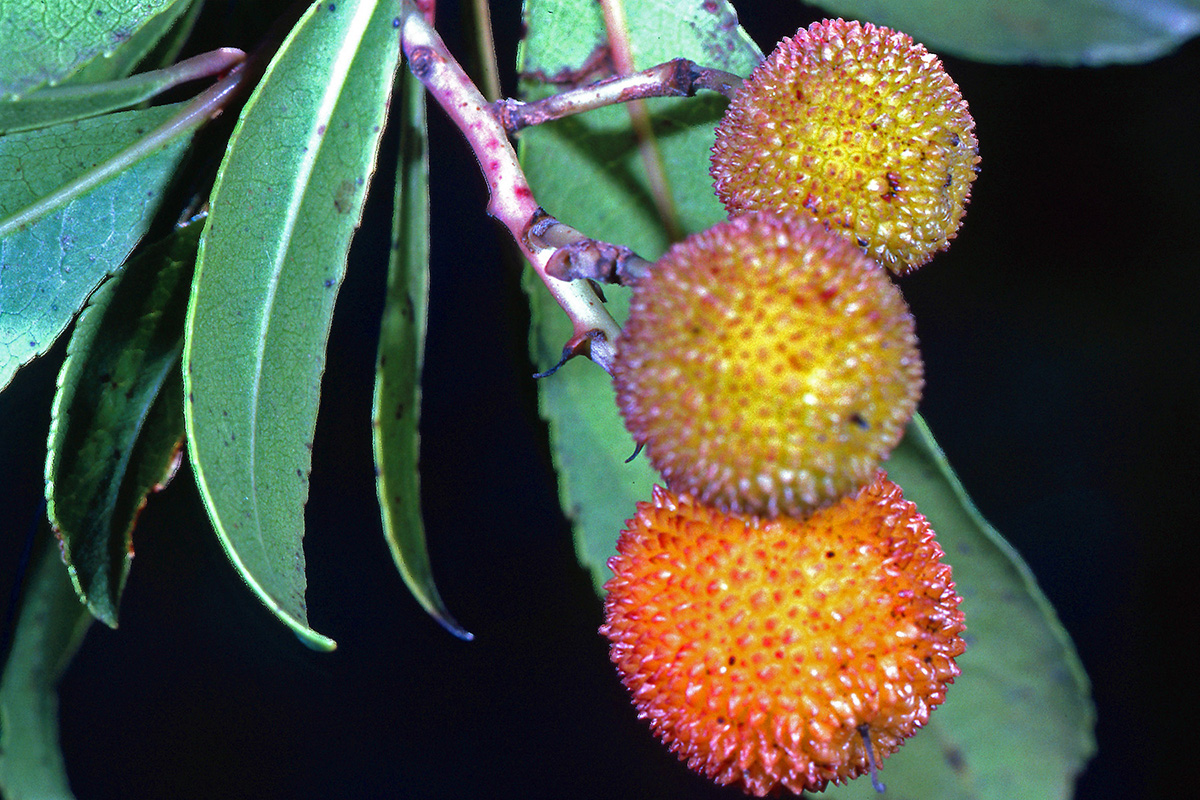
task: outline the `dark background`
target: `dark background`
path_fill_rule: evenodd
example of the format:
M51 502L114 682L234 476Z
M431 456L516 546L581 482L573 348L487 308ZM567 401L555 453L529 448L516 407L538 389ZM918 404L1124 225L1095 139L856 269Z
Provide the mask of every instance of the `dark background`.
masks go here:
M560 512L526 352L524 302L502 230L484 216L485 190L462 140L436 111L431 114L435 240L423 431L422 481L431 555L442 596L477 641L454 640L418 609L393 567L379 528L370 452L371 389L390 214L386 190L373 198L338 302L315 448L307 544L310 623L340 643L333 654L310 653L246 591L218 546L187 468L146 510L136 534L137 557L116 631L95 625L61 685L63 747L78 798L510 798L739 797L690 774L637 721L597 634L601 605L574 558L569 529ZM1200 272L1194 237L1200 222L1200 41L1147 65L1075 70L985 65L944 58L975 113L983 161L966 222L952 248L902 284L918 322L928 377L922 411L980 509L1025 557L1073 637L1095 687L1100 752L1078 782L1079 799L1175 796L1180 756L1189 750L1180 722L1195 706L1178 695L1196 632L1190 563L1181 554L1194 536L1200 412L1195 344ZM30 365L0 400L0 578L11 587L24 533L37 512L55 358ZM743 3L742 22L764 48L819 15L796 3ZM494 2L502 63L511 64L520 31L515 2ZM442 2L441 25L454 52L465 53L455 3ZM379 174L391 175L395 142L389 137Z

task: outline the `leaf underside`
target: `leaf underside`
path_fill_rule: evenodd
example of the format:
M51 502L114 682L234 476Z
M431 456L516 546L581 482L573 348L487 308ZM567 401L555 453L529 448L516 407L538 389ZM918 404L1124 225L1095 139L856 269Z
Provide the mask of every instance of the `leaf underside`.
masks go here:
M59 86L81 86L117 80L129 76L140 66L144 69L153 69L171 64L182 46L204 4L204 0L177 0L155 16L151 17L128 38L123 40L112 52L93 59L59 82Z
M90 61L116 51L154 17L167 11L180 0L40 0L36 2L5 2L0 26L0 52L5 56L0 61L0 98L24 94L44 85L56 85Z
M391 3L365 0L312 5L287 37L246 106L234 132L213 193L208 224L202 240L190 306L184 353L185 405L190 456L205 503L220 538L236 569L272 612L315 649L332 649L334 643L309 627L305 602L306 581L302 543L314 428L331 317L352 234L359 224L399 56Z
M49 349L87 299L88 295L122 264L150 224L165 188L191 141L190 133L177 136L168 144L80 194L71 190L102 164L116 158L174 115L180 105L117 113L0 138L0 391L8 384L19 367Z
M132 529L148 494L167 482L173 473L184 434L181 372L179 368L183 326L193 262L202 222L196 221L132 258L120 274L99 288L77 321L60 374L52 416L46 470L48 514L59 538L76 587L95 617L115 628L119 600L132 561Z
M949 557L967 617L969 646L960 662L964 672L925 730L883 764L889 797L989 800L1012 797L1056 799L1070 796L1074 778L1092 752L1092 708L1086 679L1072 645L1022 561L974 511L919 417L887 465L890 475L931 520ZM573 523L580 562L591 571L598 589L609 573L606 564L624 520L633 515L637 501L648 500L655 477L644 458L623 464L633 445L614 406L610 381L602 371L581 359L539 383L541 410L548 422L564 511ZM546 210L590 235L632 246L646 257L658 257L667 239L655 221L622 110L618 107L543 126L522 135L522 155L536 195ZM531 97L549 91L528 77L575 78L603 36L603 23L586 0L530 0L525 7L528 35L522 46L521 70ZM664 53L653 53L653 42L701 24L700 36L733 36L723 52L740 51L720 7L703 25L690 13L714 4L684 1L659 5L658 16L633 1L624 3L637 52L639 39L651 54L639 67L679 55L746 75L753 59L727 65L672 41ZM713 196L707 169L714 120L691 118L687 145L663 154L671 185L712 203L707 213L683 214L688 231L704 228L726 216ZM533 278L527 281L533 311L532 352L539 369L553 365L572 329L562 313ZM825 795L841 798L876 796L868 779L829 789ZM627 299L624 288L604 287L614 317L624 319ZM685 133L672 129L670 137L685 141Z

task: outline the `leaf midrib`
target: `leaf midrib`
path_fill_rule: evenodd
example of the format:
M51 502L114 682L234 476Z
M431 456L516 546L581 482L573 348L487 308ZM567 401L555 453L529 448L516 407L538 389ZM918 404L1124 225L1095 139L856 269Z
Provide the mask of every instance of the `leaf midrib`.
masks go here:
M254 380L251 394L249 459L250 495L254 516L256 539L263 551L267 552L260 512L258 489L259 408L267 338L271 329L281 276L290 251L294 232L307 192L307 188L324 144L325 137L353 61L361 46L365 32L374 14L376 2L363 2L358 6L353 20L337 51L332 70L308 136L308 142L292 183L292 190L276 255L271 266L271 277L260 320L258 346L255 353Z

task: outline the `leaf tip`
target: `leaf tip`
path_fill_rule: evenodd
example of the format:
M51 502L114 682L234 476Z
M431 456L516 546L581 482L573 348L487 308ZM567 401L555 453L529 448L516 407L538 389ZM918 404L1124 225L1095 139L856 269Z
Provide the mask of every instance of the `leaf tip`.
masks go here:
M322 652L333 652L338 647L335 641L318 633L310 628L298 626L293 626L293 630L298 639L306 646L315 651Z
M458 623L440 603L436 607L427 609L430 614L444 629L457 638L463 641L469 642L475 639L474 634L467 630Z

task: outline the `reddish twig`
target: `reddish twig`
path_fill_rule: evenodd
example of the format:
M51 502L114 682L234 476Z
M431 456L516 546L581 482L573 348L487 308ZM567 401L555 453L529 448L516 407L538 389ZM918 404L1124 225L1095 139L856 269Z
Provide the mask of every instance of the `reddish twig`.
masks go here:
M609 78L537 101L528 102L506 99L497 102L496 111L503 125L512 134L524 128L610 105L655 97L691 97L702 89L718 92L731 98L743 80L738 76L724 71L703 67L688 59L678 58L636 73Z
M587 280L563 281L548 275L547 266L558 248L547 244L530 235L532 226L547 216L536 202L505 130L489 104L448 50L440 37L423 16L406 3L402 26L402 45L409 67L465 136L479 163L490 192L488 213L507 227L516 243L554 298L572 321L574 332L566 347L572 354L585 354L607 370L611 370L615 340L621 330Z

